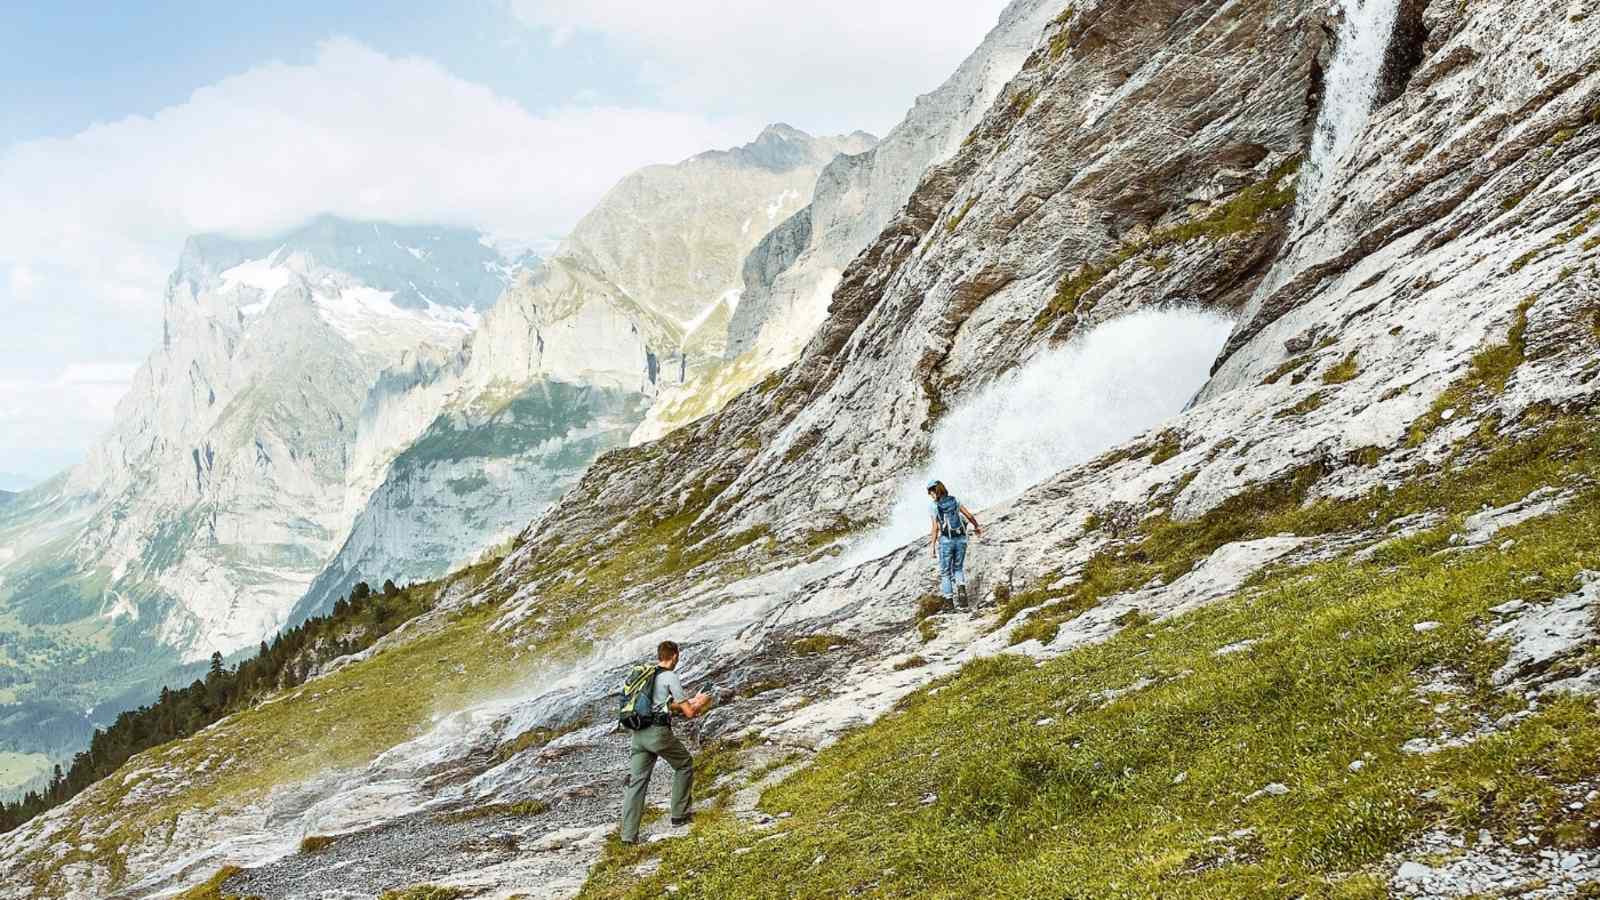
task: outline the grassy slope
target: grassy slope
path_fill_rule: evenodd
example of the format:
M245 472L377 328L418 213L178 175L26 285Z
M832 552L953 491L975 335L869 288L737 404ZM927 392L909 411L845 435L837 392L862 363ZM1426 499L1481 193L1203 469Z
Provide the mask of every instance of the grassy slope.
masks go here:
M1428 827L1517 835L1540 823L1546 845L1592 845L1599 839L1585 826L1600 810L1566 811L1562 786L1600 776L1600 715L1591 701L1547 704L1511 730L1429 756L1400 752L1408 739L1464 733L1523 704L1491 689L1488 679L1505 652L1481 640L1492 606L1513 599L1538 600L1571 592L1581 569L1600 569L1600 427L1584 419L1500 446L1472 465L1361 501L1307 508L1302 519L1327 531L1432 507L1451 516L1443 526L1393 545L1363 565L1346 558L1263 575L1231 601L1159 626L1138 625L1107 644L1070 653L1037 669L1028 658L985 659L909 698L898 711L827 750L810 767L763 795L763 810L793 813L772 831L757 830L725 815L707 817L688 839L654 846L662 867L646 877L631 871L640 854L613 847L584 890L586 898L653 897L677 883L680 897L992 896L997 897L1382 897L1386 890L1374 864ZM1540 484L1586 485L1566 510L1503 533L1514 545L1457 552L1446 548L1461 518L1486 503L1515 501ZM1423 700L1417 689L1443 671L1466 692ZM1125 689L1145 677L1155 686L1108 702L1101 692ZM1287 796L1243 799L1271 782L1289 786ZM1260 641L1245 652L1216 657L1216 649L1245 640ZM1424 620L1444 623L1426 634L1412 628Z

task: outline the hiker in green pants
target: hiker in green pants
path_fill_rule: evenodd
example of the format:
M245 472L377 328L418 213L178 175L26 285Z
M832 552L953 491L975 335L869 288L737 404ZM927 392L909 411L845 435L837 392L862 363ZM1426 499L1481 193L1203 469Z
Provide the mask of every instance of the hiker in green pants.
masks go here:
M671 823L675 826L687 825L691 819L690 807L693 776L693 757L672 732L671 718L674 713L692 719L708 705L710 698L703 694L688 699L676 670L679 659L679 648L673 641L664 641L659 645L657 662L642 688L650 692L649 711L643 720L624 717L624 727L640 726L633 731L630 752L630 773L625 789L620 840L627 845L637 843L648 787L657 758L665 759L674 771L671 800ZM625 684L625 696L630 691Z

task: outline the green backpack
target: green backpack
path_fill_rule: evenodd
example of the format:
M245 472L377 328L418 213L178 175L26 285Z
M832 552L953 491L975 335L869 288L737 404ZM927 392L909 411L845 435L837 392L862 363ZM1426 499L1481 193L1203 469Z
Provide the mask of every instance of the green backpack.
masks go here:
M634 665L622 685L622 699L619 711L619 723L625 730L640 731L657 725L659 717L653 707L653 696L657 677L662 670L657 664L642 663Z

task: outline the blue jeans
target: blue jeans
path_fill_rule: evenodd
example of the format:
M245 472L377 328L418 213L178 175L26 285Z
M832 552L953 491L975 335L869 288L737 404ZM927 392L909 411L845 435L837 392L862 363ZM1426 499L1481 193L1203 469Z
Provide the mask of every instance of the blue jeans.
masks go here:
M968 543L968 538L964 536L940 536L938 550L941 593L946 598L953 597L956 585L965 586L966 582L964 566Z

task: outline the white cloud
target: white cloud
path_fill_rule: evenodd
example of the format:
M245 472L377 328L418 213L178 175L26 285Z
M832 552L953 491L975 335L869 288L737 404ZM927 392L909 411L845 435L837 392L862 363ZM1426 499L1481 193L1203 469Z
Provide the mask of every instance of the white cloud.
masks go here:
M216 231L248 235L283 230L321 213L398 222L473 226L534 241L564 233L615 181L633 169L751 140L764 121L647 109L599 106L558 108L536 114L425 59L390 57L349 40L323 44L306 65L267 64L195 91L186 102L151 115L94 126L72 137L23 142L0 151L0 309L9 321L0 334L8 368L27 377L0 381L0 469L13 468L23 442L36 439L38 422L80 397L61 433L77 434L83 421L102 431L112 415L105 383L64 382L52 374L70 362L143 355L152 347L125 332L131 315L157 326L165 283L187 235ZM70 348L24 340L21 328L32 334L70 335ZM71 439L86 446L93 434Z
M388 57L351 41L337 40L322 45L313 64L269 64L194 92L186 104L96 127L72 137L17 144L0 155L0 263L36 273L51 265L92 272L105 286L159 288L185 235L207 231L262 233L285 228L321 212L391 221L474 225L510 233L547 234L567 229L620 175L647 163L667 161L753 138L760 121L617 107L562 108L537 115L426 60Z
M28 265L16 265L11 268L8 277L9 288L12 296L19 300L30 299L38 282L38 277Z
M937 87L976 46L997 21L1006 0L815 0L804 4L730 0L508 0L514 16L530 27L548 31L551 44L565 43L576 32L599 33L642 62L639 76L660 90L665 100L679 108L751 114L812 129L868 128L882 133L899 120L915 96Z
M122 397L126 394L137 366L131 362L71 363L54 373L38 378L0 379L0 468L36 477L46 476L79 458L83 450L105 429Z

